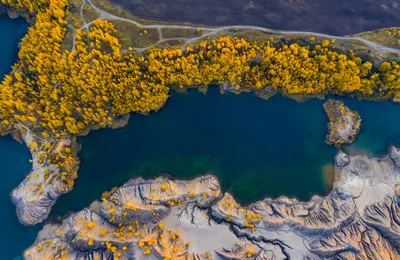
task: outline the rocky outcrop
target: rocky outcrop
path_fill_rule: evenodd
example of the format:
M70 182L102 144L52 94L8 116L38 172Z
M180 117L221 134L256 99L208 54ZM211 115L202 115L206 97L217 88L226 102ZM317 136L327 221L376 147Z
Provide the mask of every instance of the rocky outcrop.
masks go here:
M255 95L259 97L265 99L263 100L267 100L272 97L277 93L277 90L275 88L268 86L265 87L261 89L255 91Z
M346 153L342 152L339 152L335 157L335 163L337 167L343 167L347 166L350 162L350 158L349 157Z
M390 146L389 150L390 152L390 156L395 163L397 167L400 167L400 149L398 149L398 148L394 146Z
M21 137L30 150L32 157L31 161L32 165L32 170L22 182L11 192L11 198L16 207L17 216L22 224L30 226L41 222L48 217L52 207L61 194L67 193L72 188L76 175L79 163L79 160L71 147L74 146L74 139L69 136L59 137L52 136L44 137L40 134L35 133L25 126L21 125L17 127Z
M337 146L344 144L348 144L353 142L356 138L360 130L361 124L361 119L357 112L351 110L345 106L343 102L331 99L330 98L323 106L327 114L329 119L328 128L328 134L326 137L326 144L333 144Z
M232 195L226 193L222 195L218 181L213 175L203 176L191 181L170 180L166 178L158 178L153 180L133 179L121 187L105 195L102 202L95 202L88 208L68 216L62 222L45 224L34 245L25 251L24 258L31 260L49 257L68 259L139 259L146 255L150 259L374 259L400 259L400 206L396 191L400 178L400 171L389 155L383 158L370 158L363 156L350 156L340 151L336 157L337 170L340 171L340 178L334 185L332 192L326 197L315 196L308 202L282 197L275 200L268 198L245 207L238 204Z

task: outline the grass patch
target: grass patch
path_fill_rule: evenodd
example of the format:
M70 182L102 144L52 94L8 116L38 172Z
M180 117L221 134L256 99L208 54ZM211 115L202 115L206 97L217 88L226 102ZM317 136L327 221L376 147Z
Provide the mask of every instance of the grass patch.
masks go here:
M400 27L394 27L390 28L385 28L377 30L360 33L355 35L361 37L370 41L375 42L381 45L393 48L400 48Z
M183 46L184 42L185 41L179 40L166 40L162 42L156 46L154 47L161 48L166 48L171 47L175 46L174 47L178 46L179 47Z
M83 9L83 18L84 18L86 22L90 22L95 20L99 18L100 16L100 15L96 10L95 11L91 5L86 3Z
M83 21L80 16L79 12L83 2L82 0L72 0L71 2L71 6L70 11L66 18L66 20L68 24L67 29L67 31L62 43L62 50L71 50L73 43L74 36L76 31L76 25L82 26L83 22Z
M127 49L128 47L139 48L144 48L152 45L156 43L159 39L159 34L157 29L146 29L146 30L139 28L135 25L131 23L123 21L112 21L112 22L117 30L117 36L121 43L122 49Z
M204 32L203 30L197 29L188 29L170 28L163 28L162 30L162 34L164 38L193 38L201 36Z
M68 25L66 34L61 45L62 51L67 50L71 51L70 50L72 49L75 32L75 29Z
M232 32L233 35L237 37L243 37L247 39L248 41L253 42L264 42L270 40L274 35L270 33L266 33L262 31L256 30L236 30Z

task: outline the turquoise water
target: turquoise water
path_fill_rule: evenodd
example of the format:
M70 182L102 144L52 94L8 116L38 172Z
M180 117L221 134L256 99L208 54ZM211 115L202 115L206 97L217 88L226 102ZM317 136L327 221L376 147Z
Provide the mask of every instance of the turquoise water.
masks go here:
M151 116L132 115L128 126L118 130L104 129L93 132L78 140L82 144L81 159L81 166L74 190L60 199L51 214L62 215L71 210L78 210L88 205L105 191L122 184L132 177L136 176L153 177L160 173L167 174L177 178L192 178L211 171L219 177L224 190L232 193L241 203L245 204L268 197L276 198L281 195L307 200L314 194L326 195L330 189L329 165L332 165L336 149L325 144L324 140L327 130L327 118L322 108L323 100L310 100L299 104L292 100L286 99L278 95L267 101L258 98L250 93L221 95L217 89L211 89L206 96L194 90L187 94L172 94L166 106L159 112ZM344 148L351 153L364 153L370 155L380 155L385 153L389 144L400 144L400 120L400 106L389 103L376 103L339 98L351 108L357 110L363 119L360 136L354 144Z
M0 202L2 206L2 212L0 215L0 230L2 231L0 237L0 259L13 259L22 253L22 251L33 242L38 229L38 227L34 228L28 228L21 225L16 217L15 208L10 199L10 193L24 178L29 171L31 166L29 162L30 156L28 149L15 141L9 136L4 137L0 137L0 164L1 168L0 197ZM0 35L2 35L0 42L0 77L3 78L3 75L10 71L10 67L17 59L18 44L27 31L28 25L24 19L20 19L12 20L4 16L0 16Z
M177 178L191 178L212 171L220 178L223 189L234 194L240 202L245 204L268 196L273 197L284 195L307 200L314 194L327 194L330 188L324 183L323 168L331 163L336 150L324 143L327 120L319 100L312 100L299 104L294 101L278 96L266 101L256 97L250 93L221 95L217 89L211 89L207 95L194 91L187 94L172 94L166 106L159 112L151 116L133 115L127 127L118 130L106 129L95 131L78 140L82 145L81 166L74 190L61 198L52 214L63 214L70 210L77 210L88 205L105 191L122 184L133 176L153 177L160 173L166 173Z
M131 177L138 176L153 177L160 173L168 174L176 178L192 178L211 171L219 177L224 190L232 193L244 204L267 197L275 198L281 195L307 200L314 194L327 194L330 188L325 176L336 152L335 148L324 144L327 119L322 107L323 100L310 100L300 104L277 95L268 101L261 100L249 92L240 95L228 94L222 95L215 89L211 89L206 96L194 90L187 94L172 94L164 109L151 116L132 115L128 126L118 130L106 129L92 132L87 136L78 139L82 146L80 154L81 166L74 190L61 197L51 215L61 215L71 210L79 210L100 197L101 193L125 182ZM1 259L15 259L33 242L39 226L32 228L25 227L19 224L9 194L20 182L30 170L29 153L27 148L8 137L0 137L0 161L3 177L0 184L1 202L5 211L0 216L0 222L2 233L0 244ZM400 144L400 104L361 102L350 99L342 99L349 107L358 111L363 119L361 134L354 144L345 148L351 152L361 152L371 155L377 155L385 153L389 144ZM16 59L17 45L27 29L27 24L23 19L13 20L0 16L0 34L5 35L0 42L0 76L8 73L11 65Z
M356 141L350 146L344 149L351 153L362 153L371 156L378 156L387 153L388 146L392 144L400 146L400 104L394 104L386 102L375 103L367 102L360 102L353 99L346 98L341 100L349 107L357 111L360 115L362 119L362 126L361 133Z

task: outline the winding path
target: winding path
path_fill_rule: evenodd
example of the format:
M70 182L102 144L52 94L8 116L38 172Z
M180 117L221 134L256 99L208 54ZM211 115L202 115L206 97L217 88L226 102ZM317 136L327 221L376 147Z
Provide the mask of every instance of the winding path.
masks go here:
M189 44L208 36L211 36L223 31L235 29L243 29L263 31L262 32L285 35L294 35L298 34L310 36L315 36L329 39L333 39L347 41L357 41L361 42L370 48L382 54L391 53L400 54L400 49L390 48L368 40L358 36L334 36L326 34L303 31L288 31L271 29L257 26L237 25L232 26L210 27L201 27L181 25L164 25L160 24L144 25L134 20L116 16L101 9L93 4L92 0L83 0L82 9L85 3L87 3L96 11L100 14L99 18L83 25L80 29L86 29L97 20L114 20L127 22L135 25L139 24L142 29L157 29L159 33L159 40L155 43L145 48L134 48L134 50L142 52L163 42L173 40L180 40L184 41L183 47L185 47ZM205 32L201 36L192 38L174 38L164 39L162 36L162 29L197 29Z

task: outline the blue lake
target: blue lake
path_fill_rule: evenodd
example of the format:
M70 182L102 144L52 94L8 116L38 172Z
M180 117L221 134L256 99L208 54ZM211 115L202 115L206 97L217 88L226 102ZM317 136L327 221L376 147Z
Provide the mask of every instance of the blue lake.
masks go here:
M13 140L10 135L5 137L0 137L0 160L2 180L0 183L0 202L4 211L0 215L0 228L2 231L0 238L0 245L1 259L13 259L19 255L28 246L32 243L39 227L28 228L21 225L16 216L15 207L11 201L10 196L12 189L18 185L30 171L31 164L29 162L30 154L27 148L23 145ZM2 35L0 43L0 76L1 78L10 71L12 64L17 60L18 44L27 31L28 25L23 18L13 20L5 16L0 16L0 35Z
M299 104L292 100L286 99L278 95L266 101L256 97L249 92L240 95L228 94L221 95L217 89L210 89L206 96L194 90L186 94L172 93L168 102L162 110L150 116L132 115L127 127L115 130L105 129L92 132L87 136L79 138L82 148L80 154L81 166L74 190L60 198L51 215L61 215L71 210L81 209L100 197L103 192L124 183L130 178L136 176L153 177L160 173L168 174L175 178L192 178L211 171L219 177L224 190L232 193L243 205L266 197L276 197L283 195L306 200L315 194L326 195L330 189L331 178L329 169L336 151L334 147L326 145L324 141L327 130L327 119L320 100L310 100ZM29 150L8 136L0 138L0 161L3 177L0 186L0 198L5 210L0 216L0 223L3 233L0 244L2 255L1 259L16 259L34 240L36 233L40 226L28 228L19 224L15 212L15 208L10 199L10 193L30 170ZM377 155L385 153L389 144L400 144L400 105L365 102L344 98L343 100L349 107L358 111L362 118L362 131L356 142L345 149L351 152L362 152L371 155ZM8 73L12 64L17 58L18 43L27 30L27 23L21 19L13 20L0 16L0 33L5 36L0 43L0 76Z
M268 196L277 197L282 194L307 199L314 194L325 194L329 191L323 181L322 168L331 162L336 149L324 143L327 119L319 100L313 100L302 104L277 96L267 101L245 93L240 95L230 94L221 95L217 89L210 89L206 96L194 90L187 94L172 94L166 106L159 112L150 116L132 115L127 127L115 130L105 129L93 132L78 140L82 145L80 173L74 191L62 197L52 213L61 215L67 210L78 210L100 196L102 192L124 183L132 176L154 177L159 173L166 173L176 178L191 178L211 171L219 177L224 190L232 193L242 202L246 203Z
M211 171L218 176L224 190L230 192L244 205L266 197L278 197L282 195L307 200L314 194L325 195L330 191L332 180L332 171L333 157L338 150L324 143L328 120L322 108L323 101L315 99L300 103L277 95L266 102L250 93L221 95L217 89L210 89L206 96L194 90L186 94L172 93L165 107L157 113L150 116L132 115L127 127L115 130L105 129L93 132L78 140L82 144L81 159L81 166L74 190L60 199L53 211L53 215L62 215L71 210L78 210L88 205L105 191L122 184L132 177L136 176L153 177L160 173L168 174L175 178L192 178ZM400 144L400 121L395 119L400 116L400 106L389 103L376 103L344 98L338 98L345 102L349 107L358 111L363 119L361 134L355 143L344 148L347 152L380 155L386 152L389 144Z

